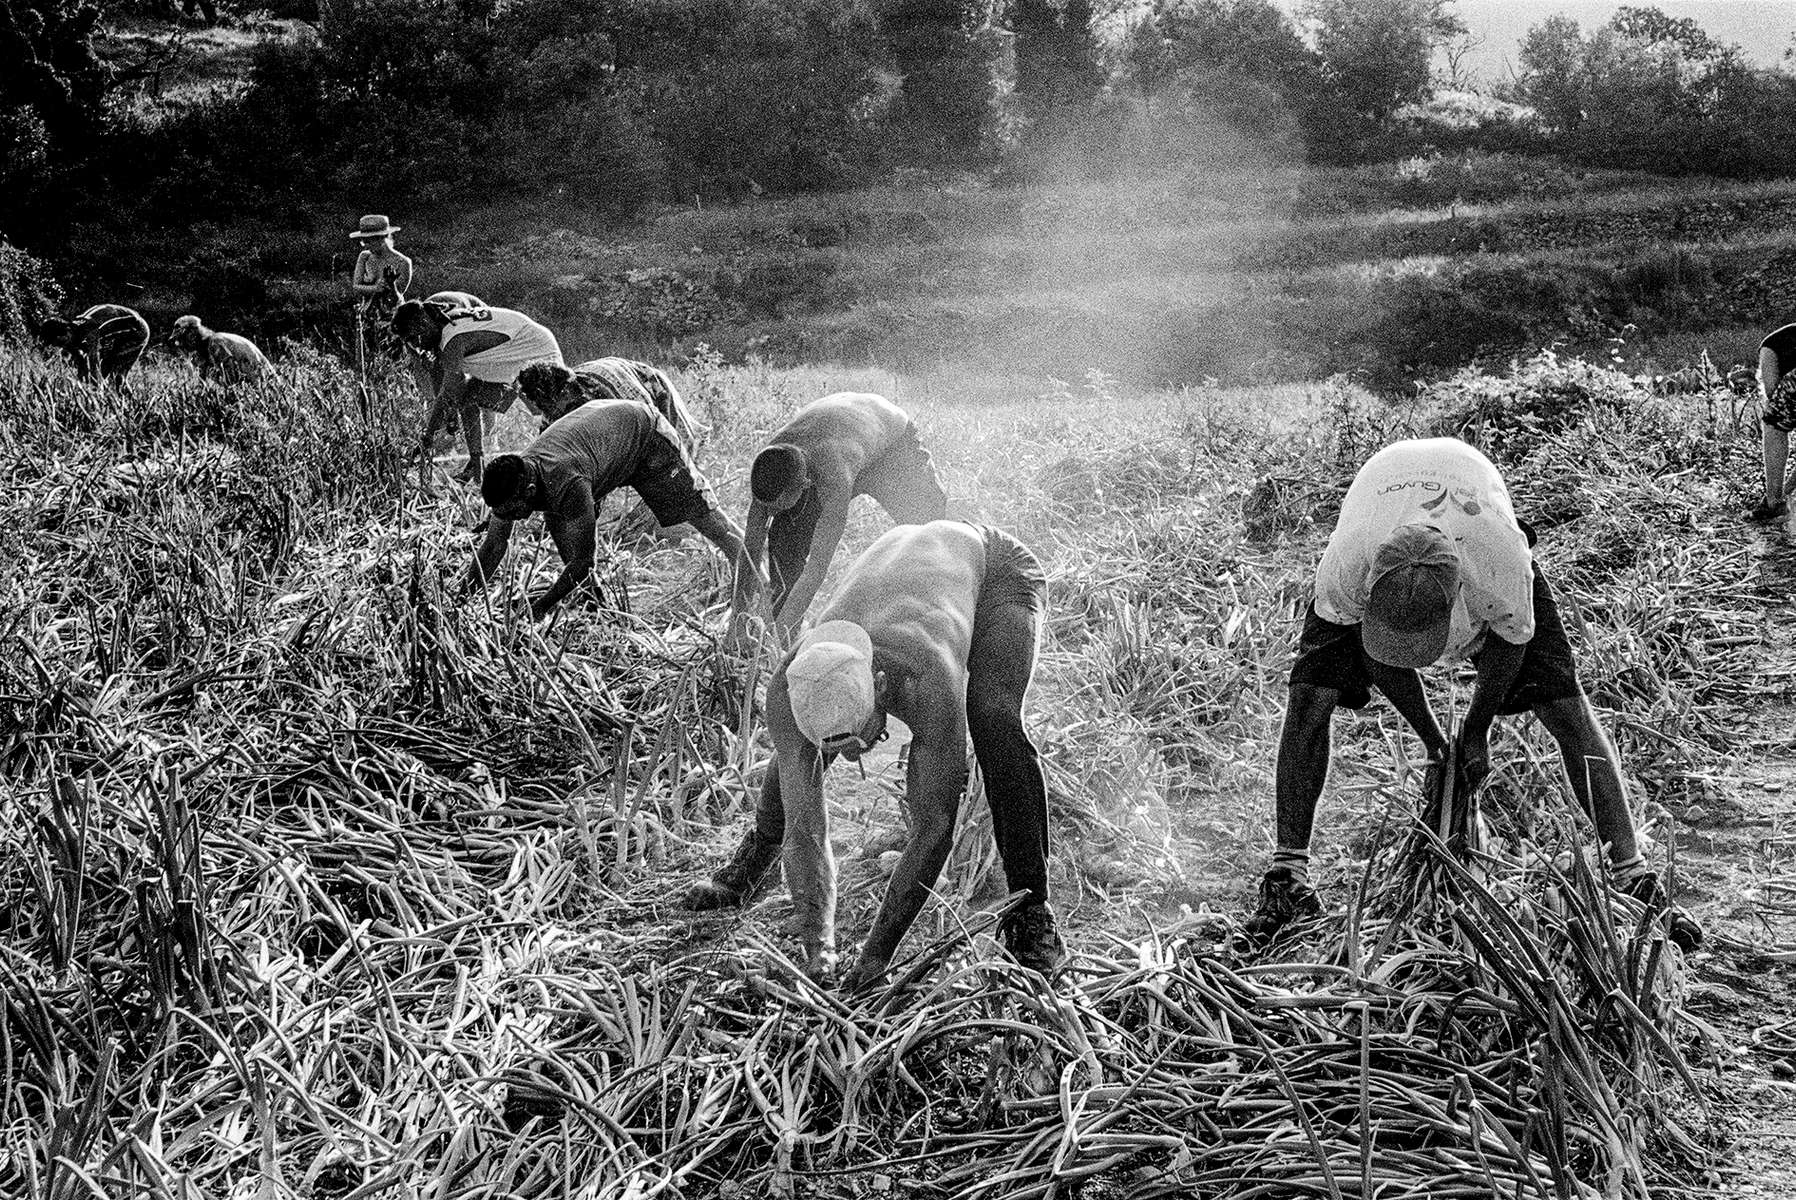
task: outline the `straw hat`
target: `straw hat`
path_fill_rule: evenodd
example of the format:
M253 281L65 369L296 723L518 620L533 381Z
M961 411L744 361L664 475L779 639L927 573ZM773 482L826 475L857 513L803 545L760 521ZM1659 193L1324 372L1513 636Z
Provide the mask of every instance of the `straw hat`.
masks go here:
M358 240L384 237L400 231L403 227L390 224L388 216L381 214L370 214L360 217L357 231L347 235L353 240Z

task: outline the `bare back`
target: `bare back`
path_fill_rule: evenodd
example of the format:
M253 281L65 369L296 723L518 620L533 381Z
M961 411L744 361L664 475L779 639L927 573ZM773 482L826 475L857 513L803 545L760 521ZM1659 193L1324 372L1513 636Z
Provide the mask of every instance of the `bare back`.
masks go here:
M908 413L882 396L872 393L843 392L827 395L805 406L769 439L770 444L788 444L803 449L815 475L842 473L852 480L866 466L899 442L911 422Z

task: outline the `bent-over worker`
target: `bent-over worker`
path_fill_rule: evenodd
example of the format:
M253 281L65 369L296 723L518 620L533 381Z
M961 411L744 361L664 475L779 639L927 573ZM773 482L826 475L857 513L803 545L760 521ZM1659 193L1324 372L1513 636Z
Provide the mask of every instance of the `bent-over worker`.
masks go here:
M539 511L565 565L553 586L532 601L532 616L541 618L591 574L596 556L596 519L604 495L625 484L637 491L662 527L687 523L713 543L733 565L732 608L741 613L762 585L743 545L740 531L718 506L711 487L693 463L672 426L656 410L632 400L599 400L582 405L540 434L523 453L496 456L482 480L482 494L493 514L466 580L469 589L489 580L506 554L513 524Z
M1383 692L1421 739L1431 760L1444 762L1450 747L1424 693L1418 667L1471 658L1478 678L1456 740L1460 795L1469 795L1489 772L1489 733L1496 716L1532 712L1554 738L1574 794L1606 845L1618 887L1652 908L1668 909L1670 937L1686 951L1701 943L1702 930L1688 914L1669 905L1659 878L1643 860L1623 786L1619 758L1581 686L1557 605L1497 468L1477 449L1455 438L1398 441L1373 455L1357 472L1324 552L1293 668L1275 772L1277 850L1262 883L1259 909L1246 925L1247 937L1263 944L1293 919L1317 917L1322 912L1307 873L1313 821L1330 763L1332 714L1337 707L1364 708L1374 687Z
M945 864L968 775L968 741L979 764L1007 884L1028 896L1000 925L1004 945L1018 962L1047 975L1065 954L1048 898L1046 788L1037 752L1022 724L1022 708L1034 669L1046 582L1036 557L1007 533L986 526L942 520L895 528L878 538L849 569L818 625L805 633L775 671L767 691L766 714L774 749L760 793L754 823L727 864L688 893L687 906L701 910L741 904L768 882L782 855L808 971L824 975L834 967L836 878L823 780L824 770L837 755L854 760L883 738L888 714L911 730L905 803L911 835L889 883L876 921L846 982L851 989L879 982Z
M872 496L897 524L924 523L946 516L947 496L908 413L883 397L872 393L835 393L806 405L776 432L752 464L750 482L752 501L746 524L748 548L758 565L765 544L773 614L779 628L788 637L798 626L819 589L844 532L852 498L862 494Z

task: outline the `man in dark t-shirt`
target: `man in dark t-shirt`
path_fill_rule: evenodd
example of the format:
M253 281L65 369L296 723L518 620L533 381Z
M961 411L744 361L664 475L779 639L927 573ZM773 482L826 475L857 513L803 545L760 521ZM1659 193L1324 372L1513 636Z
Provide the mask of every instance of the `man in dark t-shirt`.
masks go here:
M464 585L471 589L489 580L506 554L513 523L540 511L565 565L554 585L532 601L532 615L540 618L590 575L596 553L596 516L605 494L625 484L637 491L663 527L687 522L723 552L734 564L733 609L740 614L760 588L762 579L746 553L739 528L718 507L710 485L696 468L674 429L656 410L633 400L595 400L567 414L538 436L523 453L495 457L483 476L482 491L493 516Z
M1765 337L1760 346L1758 376L1765 490L1763 498L1749 515L1753 521L1771 521L1783 518L1788 513L1786 470L1790 430L1796 429L1796 372L1790 368L1796 367L1796 324L1789 324L1775 330Z

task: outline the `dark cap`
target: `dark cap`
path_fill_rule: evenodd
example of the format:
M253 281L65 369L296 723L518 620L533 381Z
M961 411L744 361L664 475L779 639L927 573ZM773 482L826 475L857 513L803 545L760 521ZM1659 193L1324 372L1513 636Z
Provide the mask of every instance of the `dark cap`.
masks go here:
M1363 647L1372 658L1389 666L1417 668L1434 664L1445 653L1450 635L1453 607L1459 590L1460 558L1451 538L1433 526L1414 523L1397 527L1377 550L1368 579L1368 592L1361 632Z

